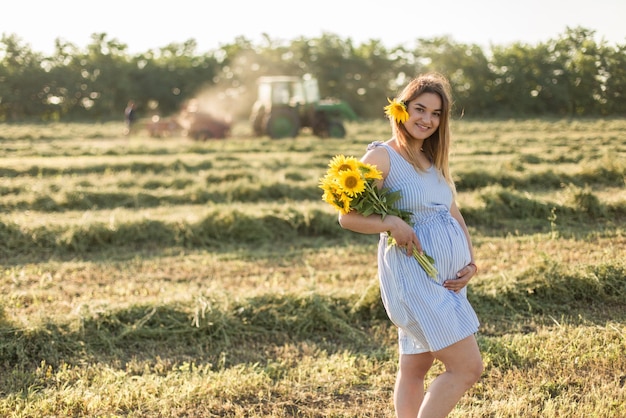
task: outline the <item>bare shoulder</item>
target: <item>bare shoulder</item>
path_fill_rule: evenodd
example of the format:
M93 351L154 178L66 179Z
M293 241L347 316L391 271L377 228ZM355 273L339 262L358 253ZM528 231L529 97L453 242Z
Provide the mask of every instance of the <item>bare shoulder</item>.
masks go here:
M382 142L377 142L369 145L367 151L361 159L364 162L375 166L383 173L383 177L386 177L389 171L390 164L390 160L388 151L383 145L382 147Z

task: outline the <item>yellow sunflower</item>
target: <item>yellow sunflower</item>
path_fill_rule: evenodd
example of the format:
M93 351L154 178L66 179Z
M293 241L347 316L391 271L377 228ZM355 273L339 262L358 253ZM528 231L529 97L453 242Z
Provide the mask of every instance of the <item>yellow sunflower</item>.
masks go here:
M327 173L324 177L319 179L319 186L322 190L330 192L334 194L341 194L341 191L338 177Z
M378 170L376 166L370 164L364 163L360 163L359 168L362 174L365 179L382 179L382 171Z
M329 163L329 167L328 174L334 175L338 177L340 172L348 170L357 171L359 162L355 157L347 157L343 155L336 155Z
M339 200L339 203L343 204L343 207L339 210L344 214L348 214L351 210L351 206L352 198L350 197L346 194L342 194Z
M344 205L343 201L339 198L342 196L336 196L330 192L326 191L323 194L322 199L329 204L335 209L343 212L344 210Z
M337 179L329 175L324 176L326 177L321 178L319 186L324 192L322 196L322 199L338 210L342 211L344 207L344 203L342 199L343 194L338 183Z
M387 99L390 104L384 107L385 113L387 116L393 118L396 122L401 123L405 122L409 119L409 115L406 106L403 102L394 100L393 101L388 98Z
M339 183L342 190L346 194L351 197L354 197L361 193L365 190L365 182L361 175L359 171L355 170L345 170L340 172L339 177Z

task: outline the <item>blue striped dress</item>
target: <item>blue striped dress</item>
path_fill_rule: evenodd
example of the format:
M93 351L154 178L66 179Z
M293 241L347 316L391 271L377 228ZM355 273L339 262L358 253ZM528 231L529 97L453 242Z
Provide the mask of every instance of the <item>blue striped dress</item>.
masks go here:
M436 279L430 278L413 257L407 256L406 251L387 244L387 233L381 233L378 249L378 269L382 301L390 319L398 328L400 354L414 354L440 350L477 332L479 321L467 298L466 287L458 293L443 288L443 282L448 279L454 279L459 271L471 261L467 239L459 223L449 214L454 195L445 180L433 165L425 172L420 173L389 145L376 141L369 145L368 150L381 145L387 150L390 158L389 172L383 185L393 191L400 190L403 196L396 204L399 208L413 213L414 228L424 251L434 258L438 274Z

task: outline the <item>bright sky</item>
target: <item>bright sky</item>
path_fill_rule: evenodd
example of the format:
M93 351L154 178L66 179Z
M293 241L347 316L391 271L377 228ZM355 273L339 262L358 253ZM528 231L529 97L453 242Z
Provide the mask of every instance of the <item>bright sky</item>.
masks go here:
M455 42L473 44L487 48L491 45L507 45L514 42L533 44L560 37L566 29L579 26L596 31L596 41L607 40L611 45L626 44L626 0L450 0L431 1L325 0L176 0L169 2L157 0L113 0L92 2L81 0L14 0L3 3L0 15L0 34L16 35L36 52L53 53L54 39L59 38L84 49L91 41L91 34L105 32L109 38L127 44L129 53L134 54L193 39L198 43L197 53L203 53L235 41L236 37L243 36L259 45L265 32L272 39L289 41L299 37L312 38L327 32L352 41L356 45L376 38L389 47L405 44L411 48L415 39L449 35Z

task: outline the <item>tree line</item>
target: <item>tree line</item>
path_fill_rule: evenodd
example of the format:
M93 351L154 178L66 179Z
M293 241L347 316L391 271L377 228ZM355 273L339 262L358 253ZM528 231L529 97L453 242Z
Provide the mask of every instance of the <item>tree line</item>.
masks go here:
M596 41L594 30L577 27L567 29L556 38L535 44L515 43L507 45L492 45L487 50L475 44L464 44L447 37L415 40L412 45L389 47L374 39L358 44L328 32L314 38L299 37L288 41L278 41L265 36L257 45L243 36L210 52L199 53L194 39L133 55L129 54L127 45L103 33L94 33L86 49L57 39L51 56L34 51L15 34L3 34L0 40L0 121L70 121L119 119L127 102L132 99L137 105L140 117L154 114L169 115L177 112L189 100L199 96L210 98L212 109L219 109L236 119L248 117L256 96L256 78L266 75L311 75L318 79L322 97L334 97L347 102L362 119L382 118L382 108L412 76L428 71L437 71L446 75L452 83L456 114L468 117L532 117L536 116L577 117L626 116L626 44L611 45L604 40Z

